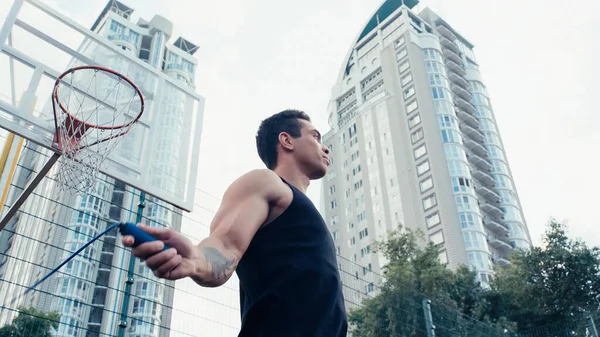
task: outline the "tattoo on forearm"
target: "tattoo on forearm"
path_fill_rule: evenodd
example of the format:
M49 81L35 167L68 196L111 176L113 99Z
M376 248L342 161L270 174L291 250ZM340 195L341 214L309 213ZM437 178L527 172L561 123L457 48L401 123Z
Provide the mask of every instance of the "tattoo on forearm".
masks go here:
M234 260L226 258L220 251L214 248L210 247L203 247L202 249L204 256L205 260L209 263L212 269L212 275L215 280L225 277L227 275L234 263Z

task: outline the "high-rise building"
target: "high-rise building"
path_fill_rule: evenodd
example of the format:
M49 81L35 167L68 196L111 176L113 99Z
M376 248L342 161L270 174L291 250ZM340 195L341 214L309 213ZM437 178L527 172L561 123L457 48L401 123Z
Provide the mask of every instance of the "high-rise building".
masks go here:
M136 261L133 280L128 277L129 252L121 246L115 230L89 247L66 265L57 275L40 285L39 290L21 298L6 298L4 305L13 309L1 311L2 324L7 324L17 313L14 308L20 305L60 313L60 323L54 335L64 337L116 335L119 326L125 327L126 335L140 337L169 336L175 282L156 279L143 262ZM19 287L32 284L76 250L105 229L108 224L123 221L135 222L140 211L146 224L181 229L182 215L180 210L152 196L146 195L122 182L100 174L92 191L83 195L71 195L62 191L53 180L47 177L26 202L4 231L0 232L0 294L9 294L20 291ZM197 60L194 55L198 47L181 36L169 44L174 24L158 14L150 21L140 20L136 23L131 21L133 9L118 1L110 0L91 28L93 32L119 46L130 59L137 58L174 79L175 84L166 87L159 100L152 96L157 80L143 71L134 74L132 79L140 88L146 97L146 104L158 121L150 132L150 138L156 149L152 167L149 172L152 184L172 193L183 185L176 180L182 145L185 118L194 107L187 99L187 95L181 88L194 89ZM11 185L23 188L47 158L47 151L26 140L22 149ZM124 73L131 64L126 57L109 52L93 41L83 40L78 51L93 61ZM136 153L135 129L114 148L125 158ZM125 285L132 280L132 284L126 323L121 318ZM28 251L36 259L22 258ZM7 199L16 199L18 188Z
M324 137L324 142L331 149L332 164L322 186L323 211L336 244L338 254L363 266L363 277L371 271L378 273L386 262L383 256L373 253L373 241L402 226L423 231L431 242L442 245L440 260L451 268L466 264L478 273L479 280L485 285L493 274L493 264L509 266L508 255L513 248L528 248L531 242L491 104L474 55L472 44L443 19L427 8L418 13L412 10L418 4L417 0L387 0L369 19L348 51L337 81L333 87L328 119L331 129ZM345 294L351 300L357 300L365 294ZM372 291L374 287L366 287L364 293Z

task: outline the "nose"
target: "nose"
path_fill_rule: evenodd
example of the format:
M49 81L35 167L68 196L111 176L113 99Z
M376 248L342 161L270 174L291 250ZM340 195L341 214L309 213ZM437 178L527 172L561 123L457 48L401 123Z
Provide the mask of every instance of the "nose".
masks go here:
M330 151L328 147L327 146L323 146L323 150L328 156L330 153Z

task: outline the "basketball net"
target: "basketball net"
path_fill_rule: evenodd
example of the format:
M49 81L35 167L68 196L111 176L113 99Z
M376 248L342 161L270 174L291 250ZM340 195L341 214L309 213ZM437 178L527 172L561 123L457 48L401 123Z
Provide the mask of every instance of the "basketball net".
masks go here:
M52 97L54 110L56 132L53 146L62 154L58 160L59 165L54 177L60 189L69 191L74 194L86 194L95 188L97 179L103 163L113 150L122 151L121 156L128 158L127 147L117 148L121 140L137 122L143 113L144 99L140 90L132 81L115 71L97 66L83 66L68 70L57 79Z

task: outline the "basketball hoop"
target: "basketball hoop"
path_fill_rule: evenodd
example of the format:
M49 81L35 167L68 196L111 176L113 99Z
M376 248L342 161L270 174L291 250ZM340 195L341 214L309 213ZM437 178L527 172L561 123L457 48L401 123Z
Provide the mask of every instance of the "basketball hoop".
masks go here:
M52 102L54 113L55 133L52 147L55 152L24 189L0 222L0 230L2 230L37 186L50 171L54 164L60 161L61 165L57 171L55 178L61 190L69 190L74 194L85 194L95 187L96 179L104 161L119 142L140 119L144 110L144 97L134 82L117 71L99 66L88 65L71 68L57 78L52 95ZM122 156L127 157L127 149L123 149Z
M60 155L60 166L56 173L55 178L60 189L69 190L74 193L86 193L95 186L97 175L104 161L121 140L140 119L144 110L144 100L143 95L135 83L117 71L103 67L86 65L69 69L57 78L52 95L55 125L55 134L53 146Z

